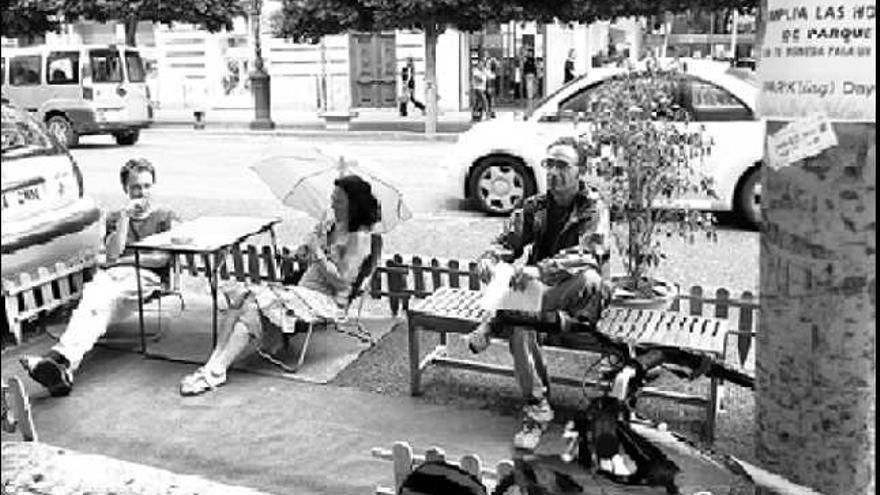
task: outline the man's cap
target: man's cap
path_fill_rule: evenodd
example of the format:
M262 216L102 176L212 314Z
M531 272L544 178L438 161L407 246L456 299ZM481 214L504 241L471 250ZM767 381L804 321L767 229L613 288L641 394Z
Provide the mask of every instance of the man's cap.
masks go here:
M574 167L578 166L579 160L578 154L576 150L573 146L566 144L554 144L549 147L546 155L546 159L554 159L563 161Z

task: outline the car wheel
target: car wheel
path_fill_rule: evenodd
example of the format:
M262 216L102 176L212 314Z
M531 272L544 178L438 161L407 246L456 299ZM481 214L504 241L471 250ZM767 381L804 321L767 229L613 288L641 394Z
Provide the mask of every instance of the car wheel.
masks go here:
M735 212L744 224L755 230L759 229L762 220L761 205L761 167L757 167L750 169L740 182L735 197Z
M518 207L525 198L535 194L536 188L534 180L527 170L524 164L518 159L506 156L490 156L479 161L470 176L470 196L478 202L479 208L484 212L495 215L505 215L510 213L514 208Z
M69 149L78 145L79 137L75 131L70 121L65 117L58 115L56 115L49 118L46 123L48 131L55 136L57 140L63 144Z
M136 130L131 132L114 134L115 139L118 145L134 145L138 141L139 137L139 132L140 131Z

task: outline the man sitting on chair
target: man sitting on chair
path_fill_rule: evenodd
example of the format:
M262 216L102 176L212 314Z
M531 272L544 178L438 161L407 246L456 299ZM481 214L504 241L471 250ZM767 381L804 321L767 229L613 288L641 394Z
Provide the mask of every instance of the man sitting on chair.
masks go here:
M596 192L582 183L581 175L585 168L575 144L563 139L551 145L542 164L546 168L548 192L527 198L521 208L514 211L506 228L496 241L497 247L485 253L480 262L480 273L485 282L497 273L509 274L509 281L498 281L515 292L528 290L535 294L540 293L540 312L556 312L562 321L569 321L571 317L594 325L610 295L610 289L603 281L604 266L608 259L609 211ZM515 326L509 341L514 363L514 372L525 400L523 429L513 438L516 448L534 449L541 434L554 417L548 401L549 381L535 330ZM486 307L491 316L468 335L469 348L476 353L487 348L494 323L493 311L497 307ZM501 262L499 252L512 252L514 259L522 256L531 247L525 262L512 267Z
M109 215L106 220L106 234L104 242L106 253L105 264L84 287L82 297L58 343L42 356L25 356L19 361L33 379L48 389L52 396L65 396L72 390L73 374L79 367L84 356L105 333L110 322L122 320L137 309L137 282L133 252L127 246L151 235L169 230L178 219L175 213L168 209L152 207L151 193L155 180L155 169L147 159L131 159L120 169L120 179L129 202L126 207ZM141 253L140 258L142 292L146 298L162 287L162 272L167 272L171 258L166 253Z
M308 267L296 286L273 287L262 285L246 286L237 283L224 290L230 307L223 323L217 346L206 364L182 379L179 390L182 396L200 395L225 383L227 370L233 362L254 345L263 347L281 332L292 333L298 316L292 312L286 301L294 300L303 311L322 319L333 320L342 316L342 309L347 303L353 285L365 261L371 254L371 232L375 224L379 222L379 205L370 185L358 176L351 175L336 179L332 200L333 219L319 223L297 254L308 261Z

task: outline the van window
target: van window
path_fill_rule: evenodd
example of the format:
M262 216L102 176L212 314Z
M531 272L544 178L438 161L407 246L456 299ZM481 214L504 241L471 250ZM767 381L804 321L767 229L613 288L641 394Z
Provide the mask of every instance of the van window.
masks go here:
M102 49L97 50L90 50L90 62L93 82L98 83L119 82L123 82L123 71L121 58L117 50Z
M47 59L47 65L48 83L52 85L79 84L79 52L51 52Z
M125 51L125 61L128 73L128 81L132 83L137 83L144 82L146 78L144 64L138 52L130 51Z
M17 56L12 58L10 62L10 82L12 86L26 86L39 85L41 80L41 55L34 55L32 56Z

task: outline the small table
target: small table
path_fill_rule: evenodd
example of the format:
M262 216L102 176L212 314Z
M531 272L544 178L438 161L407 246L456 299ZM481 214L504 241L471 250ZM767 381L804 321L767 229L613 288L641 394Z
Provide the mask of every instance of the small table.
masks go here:
M149 236L129 246L134 250L135 266L137 277L139 326L142 354L146 354L146 340L143 313L143 294L140 276L140 251L164 252L172 255L172 261L180 254L203 255L212 298L212 324L213 348L217 343L217 316L218 312L217 295L219 270L225 263L231 248L249 237L266 232L270 234L274 254L277 258L276 236L273 227L282 220L276 217L205 216L175 225L171 230Z

